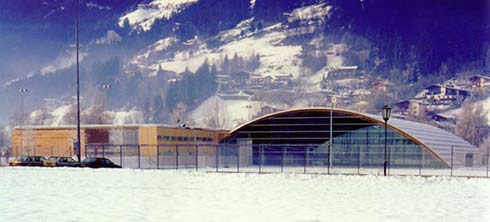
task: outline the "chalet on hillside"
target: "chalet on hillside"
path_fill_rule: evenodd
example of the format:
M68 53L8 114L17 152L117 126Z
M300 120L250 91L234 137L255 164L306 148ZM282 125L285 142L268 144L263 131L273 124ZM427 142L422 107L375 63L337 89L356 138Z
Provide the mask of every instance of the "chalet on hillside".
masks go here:
M490 86L490 77L486 76L476 75L469 78L470 83L471 81L471 86L474 88L489 88Z
M428 99L439 101L451 101L454 103L460 103L464 101L469 97L473 95L472 91L461 89L450 87L446 87L441 85L435 84L425 88L424 91L427 100Z
M328 70L326 79L329 80L333 80L346 79L355 78L357 74L357 66L340 66L336 67L333 67Z
M292 74L287 74L285 75L275 75L273 81L273 85L277 87L283 87L290 86L293 76Z
M233 84L233 85L238 86L247 86L250 82L250 78L251 74L249 72L243 71L241 71L232 75L231 76L231 80Z
M386 92L388 87L388 86L392 85L387 81L379 81L375 83L374 83L372 87L372 90L375 91L381 91Z
M227 90L231 89L230 82L231 82L231 78L230 75L216 75L216 81L218 85L218 90L219 92L223 90Z
M424 115L425 110L425 106L421 101L413 100L403 100L396 103L395 104L393 108L393 114L400 117L413 116L419 116Z
M258 89L262 89L266 88L266 87L271 85L272 83L273 78L270 76L266 76L264 77L260 75L255 75L257 74L253 75L252 76L250 80L251 84L251 88Z

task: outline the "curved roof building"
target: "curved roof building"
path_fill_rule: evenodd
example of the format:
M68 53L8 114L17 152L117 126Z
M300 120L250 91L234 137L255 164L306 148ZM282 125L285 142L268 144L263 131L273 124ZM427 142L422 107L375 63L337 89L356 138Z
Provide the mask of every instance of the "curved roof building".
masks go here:
M474 156L478 151L474 146L453 134L433 126L394 118L388 121L386 138L385 133L384 121L381 117L342 109L318 108L303 108L278 112L255 119L232 130L223 143L230 144L238 144L242 150L247 147L251 148L252 164L271 165L284 164L285 159L290 164L307 164L353 166L351 165L378 166L384 163L384 150L386 141L389 162L390 166L409 167L415 167L421 165L440 168L448 167L451 163L460 165L473 166ZM453 153L457 149L457 156Z

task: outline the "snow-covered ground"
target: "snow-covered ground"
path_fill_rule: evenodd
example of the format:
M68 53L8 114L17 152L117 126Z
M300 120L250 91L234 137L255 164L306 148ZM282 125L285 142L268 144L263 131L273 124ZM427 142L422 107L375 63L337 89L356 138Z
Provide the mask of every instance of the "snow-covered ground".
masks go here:
M2 205L0 211L1 221L204 221L490 221L490 180L440 177L399 177L275 174L222 174L187 171L140 170L127 169L111 170L34 168L16 168L2 167L0 171L0 201Z

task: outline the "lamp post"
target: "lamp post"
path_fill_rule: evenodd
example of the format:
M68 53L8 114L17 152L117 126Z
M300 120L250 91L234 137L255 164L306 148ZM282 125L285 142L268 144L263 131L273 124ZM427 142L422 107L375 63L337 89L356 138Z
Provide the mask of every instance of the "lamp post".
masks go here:
M77 97L77 140L75 144L75 150L79 163L81 160L81 142L80 121L80 85L79 64L79 0L75 0L75 27L76 49L76 75Z
M104 114L107 110L108 109L107 106L108 102L107 104L108 92L111 87L111 85L109 84L103 84L102 87L105 92L104 105L104 113L102 114L104 118L105 115Z
M244 107L248 109L248 120L249 122L252 118L251 115L252 117L251 113L252 105L247 105Z
M385 126L384 147L384 176L386 176L388 162L387 159L387 123L391 115L391 107L385 104L382 108L382 112L384 123L385 121Z
M24 96L28 91L28 89L24 88L20 88L19 91L21 96L20 117L19 125L20 135L20 144L19 142L20 149L21 154L23 151L23 129L24 113ZM17 157L19 155L18 151L17 153Z

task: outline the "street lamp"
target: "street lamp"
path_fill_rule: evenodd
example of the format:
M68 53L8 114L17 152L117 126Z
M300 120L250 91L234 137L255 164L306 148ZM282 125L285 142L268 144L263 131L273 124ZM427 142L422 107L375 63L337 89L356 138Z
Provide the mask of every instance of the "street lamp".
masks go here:
M103 114L107 111L108 107L107 109L107 104L108 92L111 87L111 85L109 84L103 84L102 87L105 91L104 106L104 112ZM104 115L103 116L104 118Z
M251 115L252 117L251 113L252 105L247 105L244 107L248 109L248 120L250 121L252 119Z
M382 108L382 113L383 119L385 123L385 127L384 146L384 176L386 176L388 162L387 161L387 122L389 119L391 115L391 107L385 104Z
M29 91L25 88L24 88L19 89L19 90L21 97L21 103L20 112L21 110L20 119L20 124L19 122L20 128L19 126L20 134L20 145L19 143L20 149L21 154L23 151L23 131L22 126L23 128L24 114L24 94L28 92ZM19 153L17 151L17 157Z

